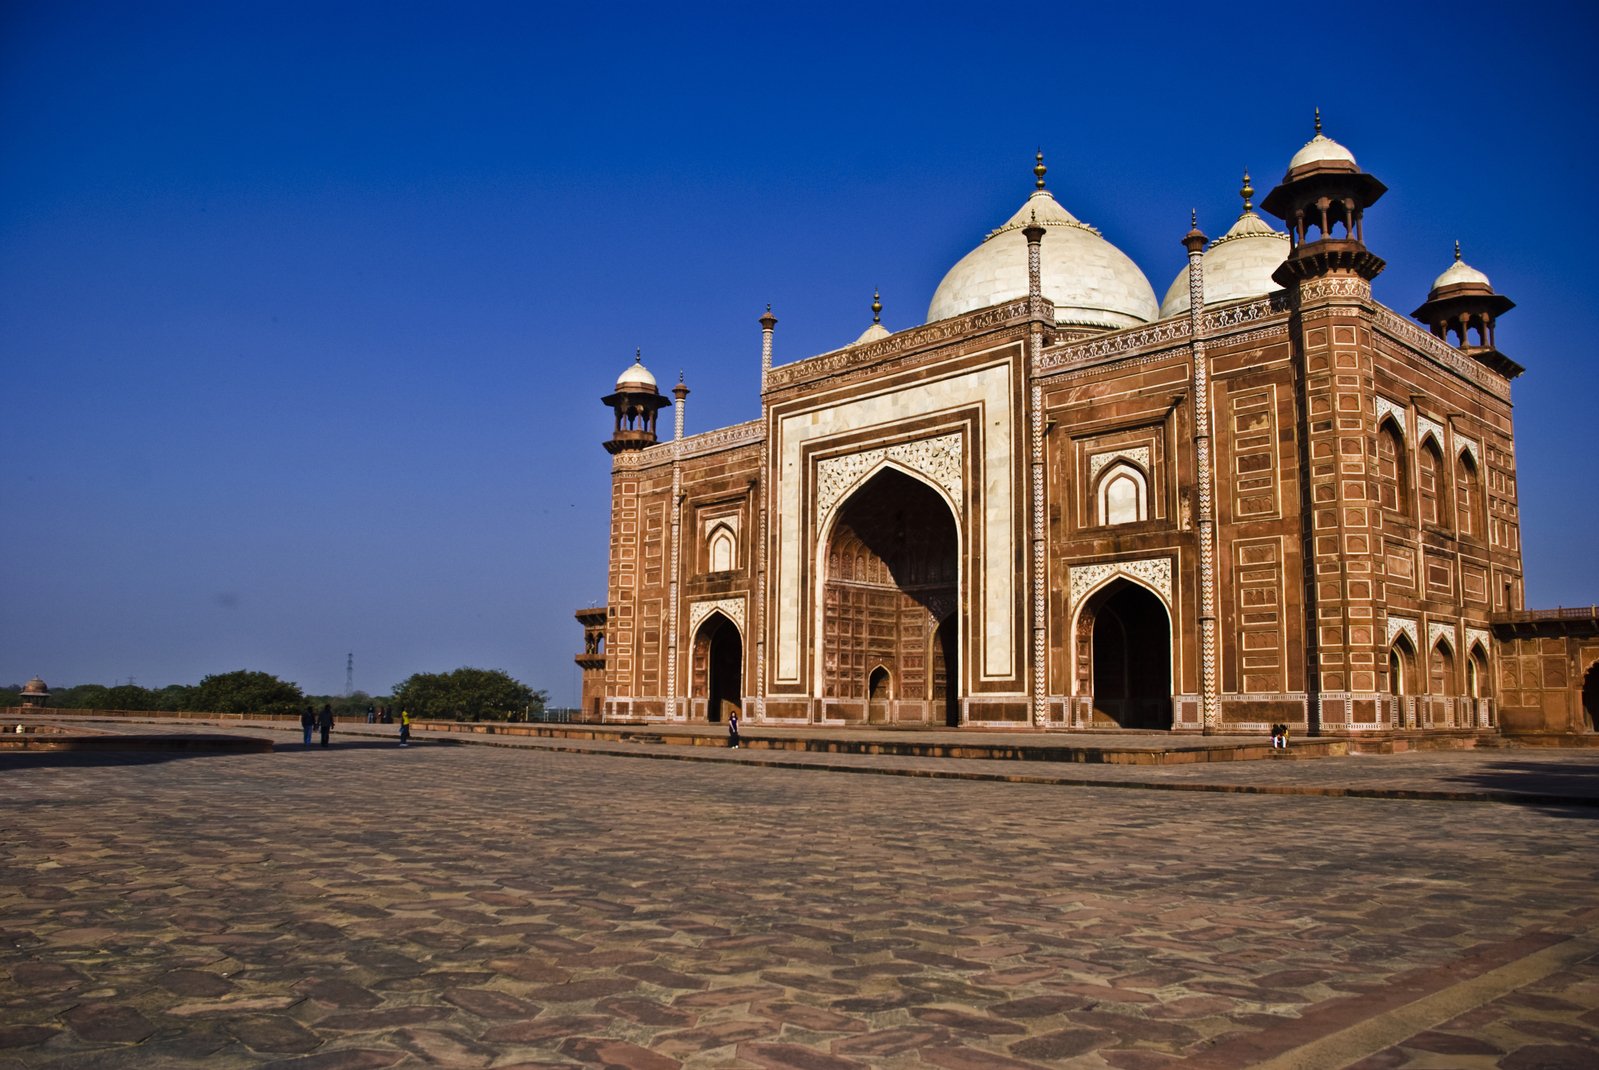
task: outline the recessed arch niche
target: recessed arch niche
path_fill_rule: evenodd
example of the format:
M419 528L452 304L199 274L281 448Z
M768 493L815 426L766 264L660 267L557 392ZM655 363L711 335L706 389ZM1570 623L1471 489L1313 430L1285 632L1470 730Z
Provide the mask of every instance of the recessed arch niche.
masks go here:
M854 488L838 505L818 545L818 689L828 719L949 723L961 687L959 619L960 589L960 536L955 516L945 496L927 482L892 465L884 465Z

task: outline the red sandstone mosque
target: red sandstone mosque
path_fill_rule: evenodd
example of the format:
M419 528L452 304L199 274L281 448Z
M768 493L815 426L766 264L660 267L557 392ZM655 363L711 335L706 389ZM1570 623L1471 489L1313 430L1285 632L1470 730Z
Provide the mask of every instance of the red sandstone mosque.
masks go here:
M892 334L878 323L839 351L773 366L774 315L762 315L761 417L749 422L685 437L683 381L666 396L640 361L625 370L604 402L614 410L610 558L606 605L583 611L583 715L608 722L722 721L735 712L752 725L901 724L1077 730L1117 728L1260 734L1279 721L1301 734L1389 739L1592 733L1599 698L1599 619L1593 611L1525 611L1510 384L1524 369L1497 347L1496 321L1514 305L1456 253L1410 319L1373 301L1371 282L1385 264L1367 245L1366 216L1387 188L1318 127L1259 206L1285 233L1257 212L1246 173L1241 215L1221 237L1186 234L1187 263L1160 301L1139 267L1050 193L1040 153L1032 195L943 277L923 325ZM672 406L669 438L657 419Z

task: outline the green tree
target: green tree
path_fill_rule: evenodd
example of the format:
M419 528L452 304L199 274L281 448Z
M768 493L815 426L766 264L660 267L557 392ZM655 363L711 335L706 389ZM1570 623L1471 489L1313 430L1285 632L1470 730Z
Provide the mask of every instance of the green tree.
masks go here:
M195 689L191 701L191 708L208 712L261 713L292 713L303 704L304 696L297 684L283 681L265 672L240 670L227 673L209 675L203 678Z
M85 684L57 689L51 693L50 706L66 709L104 709L113 708L110 696L110 689L100 684Z
M153 693L153 709L167 711L180 711L194 709L192 703L196 688L192 686L177 684L171 684Z
M448 673L419 673L413 675L394 688L393 704L423 718L479 721L520 719L526 710L541 711L548 696L542 691L535 691L501 671L463 667Z

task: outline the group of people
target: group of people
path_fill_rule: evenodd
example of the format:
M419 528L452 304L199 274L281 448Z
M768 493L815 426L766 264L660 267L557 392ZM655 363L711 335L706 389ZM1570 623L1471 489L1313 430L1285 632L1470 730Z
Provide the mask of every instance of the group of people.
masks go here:
M1274 749L1286 749L1288 745L1288 726L1283 723L1274 723L1271 727L1271 735L1272 745Z
M320 731L320 746L329 747L331 729L334 723L334 717L331 705L325 703L319 713L308 703L301 716L304 746L311 747L314 728ZM382 707L368 706L367 711L367 723L394 723L395 719L392 708L387 706ZM412 718L408 710L401 709L399 716L401 746L408 746Z
M309 703L300 717L304 736L304 746L311 746L313 729L320 729L320 746L325 747L329 746L329 739L334 720L333 712L330 704L324 704L320 713L316 712Z

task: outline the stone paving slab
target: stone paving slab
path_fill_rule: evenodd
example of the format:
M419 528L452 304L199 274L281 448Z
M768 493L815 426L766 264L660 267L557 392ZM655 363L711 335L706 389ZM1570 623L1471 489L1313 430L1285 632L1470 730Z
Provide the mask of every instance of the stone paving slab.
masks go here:
M430 742L580 753L599 753L676 761L728 762L786 768L1073 786L1113 786L1178 791L1214 791L1257 794L1517 803L1535 805L1599 807L1599 750L1504 746L1494 748L1346 755L1299 762L1292 757L1265 761L1134 765L934 758L879 754L836 754L705 747L665 747L648 743L417 732L412 735L418 745ZM335 729L340 745L394 743L395 727L346 724ZM231 722L220 731L258 733L277 740L279 746L297 747L298 731L270 722ZM96 727L113 732L143 731L125 723L102 723ZM204 728L184 723L185 732Z
M1599 840L1590 814L1575 808L1485 807L1438 801L1153 792L775 768L739 761L661 762L535 747L397 746L351 731L326 751L291 744L261 755L0 754L0 1068L550 1066L809 1068L1278 1066L1592 1067L1599 1051ZM1342 760L1280 764L1296 773L1347 764Z

